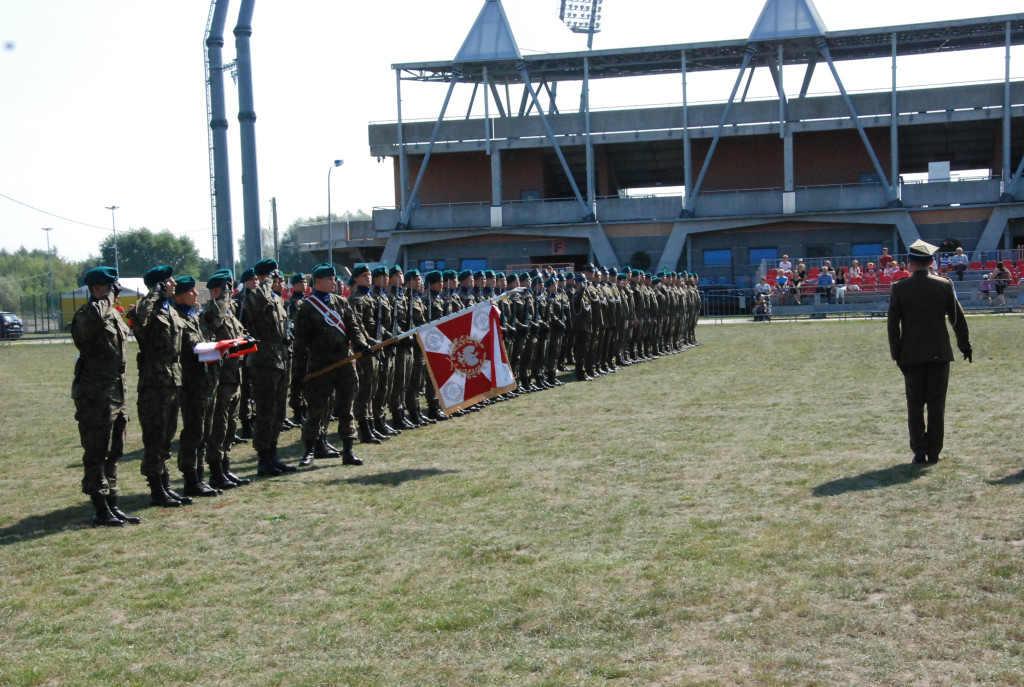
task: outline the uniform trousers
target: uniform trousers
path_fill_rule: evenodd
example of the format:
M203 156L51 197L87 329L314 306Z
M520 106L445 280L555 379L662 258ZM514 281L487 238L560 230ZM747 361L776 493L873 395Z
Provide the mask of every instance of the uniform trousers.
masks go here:
M901 366L904 377L908 416L908 426L911 451L917 454L924 454L930 458L937 458L943 447L944 429L944 413L949 374L949 362L934 362L929 363ZM925 406L927 406L927 423L925 419Z
M89 495L119 494L117 464L123 453L125 429L129 420L122 403L111 401L108 397L100 398L81 397L75 400L76 408L75 418L78 422L83 454L84 476L82 482L82 492Z
M140 466L141 474L148 477L161 477L167 473L167 463L171 455L170 450L172 441L176 432L179 407L179 395L178 388L174 386L147 386L138 389L138 413L144 450Z
M206 454L207 439L211 435L216 401L216 369L208 369L206 373L214 380L212 384L180 387L179 398L187 400L181 407L182 430L179 436L178 467L182 474L188 475L202 465L204 458L213 457Z
M252 421L253 429L253 446L257 453L276 450L282 425L286 414L286 399L289 381L286 369L266 366L249 367L251 392L254 404Z
M311 445L326 437L333 399L333 410L339 420L338 432L341 439L355 439L356 433L353 412L353 407L357 381L357 374L354 361L326 373L318 376L305 383L304 389L308 406L308 413L302 427L302 440L307 445Z

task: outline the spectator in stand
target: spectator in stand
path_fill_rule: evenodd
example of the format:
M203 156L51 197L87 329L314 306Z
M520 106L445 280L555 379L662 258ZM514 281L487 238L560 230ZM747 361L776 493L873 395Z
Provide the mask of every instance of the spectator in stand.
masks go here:
M946 279L951 281L948 264L940 267L939 276Z
M837 304L841 304L845 302L845 293L847 289L847 283L846 272L842 267L835 271L835 291Z
M997 296L1000 305L1005 305L1006 303L1004 292L1010 282L1012 276L1002 261L997 263L997 268L993 278L993 286Z
M888 249L884 247L882 249L882 255L879 256L878 263L879 267L884 268L890 263L894 260L893 256L889 254Z
M899 263L898 268L893 271L892 276L894 282L903 279L907 278L911 276L909 271L908 271L905 263Z
M891 261L885 265L882 269L882 275L891 277L898 267L895 261Z
M781 261L779 262L778 269L779 272L786 272L792 270L792 264L790 260L788 255L783 255Z
M788 288L792 273L791 270L783 273L781 272L777 275L776 282L776 292L778 296L778 303L780 306L785 304Z
M878 272L874 262L868 262L865 270L864 277L878 277Z
M766 277L761 277L758 284L754 288L756 294L769 296L772 292L772 286L767 283Z
M807 274L807 267L802 259L798 259L796 267L794 271L795 275L799 277L801 281L806 280Z
M790 292L796 305L802 305L800 292L804 279L801 273L797 272L791 276L789 281L790 287Z
M817 279L818 292L824 296L828 304L832 304L833 300L833 288L835 284L835 279L828 267L823 267Z
M951 267L956 273L959 281L963 281L965 272L969 266L969 257L963 253L963 248L958 247L955 254L950 258L949 263Z
M990 294L991 290L991 277L990 273L985 273L979 285L979 301L985 300L991 302L991 298Z
M851 266L849 275L851 279L852 278L862 277L863 273L858 260L854 259Z

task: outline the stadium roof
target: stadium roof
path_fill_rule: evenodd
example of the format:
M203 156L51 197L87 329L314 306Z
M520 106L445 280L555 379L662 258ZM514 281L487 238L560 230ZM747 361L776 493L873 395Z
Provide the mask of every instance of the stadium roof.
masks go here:
M774 51L777 45L784 44L787 64L807 64L820 58L817 43L822 38L806 34L790 38L754 39L755 35L771 35L767 28L759 34L760 20L751 39L531 55L516 59L477 61L442 61L394 64L393 68L401 71L402 79L447 82L457 67L462 81L481 82L483 66L488 66L491 81L518 81L517 65L524 62L533 78L549 81L577 81L582 79L583 57L589 58L590 79L680 73L681 55L685 50L687 71L739 70L747 46ZM833 59L837 61L890 57L892 53L892 36L897 35L897 56L979 49L1005 46L1006 24L1011 23L1011 45L1024 45L1024 13L997 16L824 33Z

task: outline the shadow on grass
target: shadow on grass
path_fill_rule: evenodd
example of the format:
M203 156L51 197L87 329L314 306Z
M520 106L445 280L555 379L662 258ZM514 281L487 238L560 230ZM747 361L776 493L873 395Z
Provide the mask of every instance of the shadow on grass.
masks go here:
M460 472L456 470L443 470L430 468L432 469L407 469L343 479L333 480L331 484L354 484L368 486L380 485L387 486L397 486L406 482L447 474L454 474Z
M1018 485L1024 483L1024 469L1018 472L996 480L989 480L988 483L997 486L1007 486Z
M866 472L856 476L842 478L819 485L812 490L813 496L818 497L839 495L851 491L864 491L892 486L911 482L927 473L927 465L903 463L888 468Z
M81 504L52 511L48 513L28 516L6 527L0 529L0 547L40 538L58 533L92 528L93 507L84 496ZM149 494L120 495L117 506L123 511L131 515L141 515L145 521L144 511L148 508Z

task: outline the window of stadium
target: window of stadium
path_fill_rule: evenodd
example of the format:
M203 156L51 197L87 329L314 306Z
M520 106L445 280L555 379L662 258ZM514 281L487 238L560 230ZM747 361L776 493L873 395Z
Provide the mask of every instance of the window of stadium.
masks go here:
M752 248L749 252L749 263L758 265L763 261L768 261L769 263L773 263L778 260L778 248Z
M487 269L487 263L486 259L461 259L461 270L483 270Z
M732 261L731 249L721 249L717 250L703 250L703 264L705 267L710 266L726 266L731 265Z
M851 247L851 253L853 257L866 257L874 261L882 252L882 243L870 243L868 244L853 244Z

